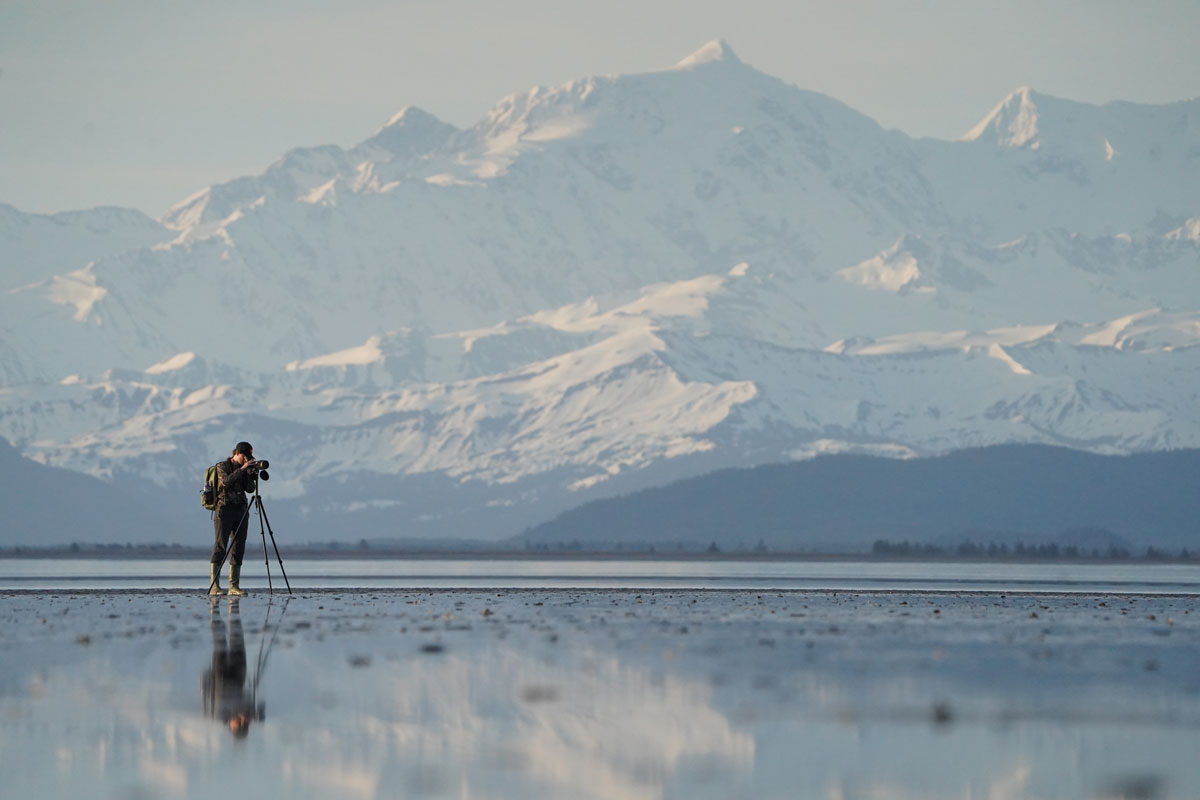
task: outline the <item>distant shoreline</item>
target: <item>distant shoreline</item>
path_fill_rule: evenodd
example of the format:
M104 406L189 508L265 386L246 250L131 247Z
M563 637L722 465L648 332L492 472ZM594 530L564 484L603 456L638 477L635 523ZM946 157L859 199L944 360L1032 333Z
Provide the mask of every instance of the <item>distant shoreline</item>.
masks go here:
M953 552L895 555L866 552L822 553L804 552L720 552L686 551L678 552L612 551L496 549L408 549L392 547L342 548L286 546L280 550L285 559L308 560L455 560L536 561L621 561L650 562L684 561L797 562L915 562L991 563L1150 564L1199 564L1200 556L1157 555L1153 556L1021 556L1010 553L991 556L982 553L960 554ZM73 550L68 547L39 548L29 547L0 548L0 559L40 559L129 561L163 559L206 559L211 552L210 548L171 546L99 546ZM254 547L248 547L248 555L254 552Z

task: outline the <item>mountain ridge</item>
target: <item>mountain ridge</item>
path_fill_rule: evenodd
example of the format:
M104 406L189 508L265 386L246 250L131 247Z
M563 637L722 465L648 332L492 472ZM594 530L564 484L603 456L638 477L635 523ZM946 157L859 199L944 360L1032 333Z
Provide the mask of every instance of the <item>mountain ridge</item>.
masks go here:
M0 546L15 544L53 547L79 542L98 542L117 544L171 543L179 541L183 526L171 523L133 498L125 489L72 470L50 467L22 457L8 441L0 436L0 473L5 477L0 483L0 502L6 510L5 528L7 533L0 542Z
M1200 422L1194 408L1200 352L1200 237L1191 235L1200 205L1200 125L1186 125L1190 108L1093 107L1084 128L1104 122L1114 153L1056 120L1054 99L1036 93L1038 148L910 139L829 98L756 71L719 42L684 68L627 76L596 76L510 95L467 130L407 107L354 147L296 148L258 174L206 188L145 229L132 246L100 247L85 261L46 243L29 264L42 277L0 293L0 432L36 460L118 482L149 471L138 498L168 514L185 513L196 469L244 438L281 465L270 490L294 525L319 530L358 519L388 535L504 537L582 501L714 469L845 451L931 456L968 445L1034 442L1116 453L1200 445Z
M1102 456L1037 445L1007 445L956 451L934 458L900 460L848 454L821 456L811 461L720 471L628 495L589 502L512 538L512 544L534 547L567 543L587 549L668 548L681 545L697 551L714 542L719 548L749 550L757 546L790 552L866 552L877 540L955 547L961 543L1032 544L1059 540L1080 545L1079 531L1093 531L1094 541L1122 542L1122 548L1194 548L1199 501L1192 487L1200 473L1200 450L1184 450L1124 456Z

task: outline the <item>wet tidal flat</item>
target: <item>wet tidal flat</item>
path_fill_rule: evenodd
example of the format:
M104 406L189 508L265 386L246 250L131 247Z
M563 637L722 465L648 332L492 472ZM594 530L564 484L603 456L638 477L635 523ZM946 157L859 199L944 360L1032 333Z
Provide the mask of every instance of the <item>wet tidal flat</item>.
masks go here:
M1200 789L1200 597L1029 593L949 593L704 590L339 590L215 600L186 591L0 592L0 787L11 797L198 797L266 793L291 797L686 798L1192 798Z

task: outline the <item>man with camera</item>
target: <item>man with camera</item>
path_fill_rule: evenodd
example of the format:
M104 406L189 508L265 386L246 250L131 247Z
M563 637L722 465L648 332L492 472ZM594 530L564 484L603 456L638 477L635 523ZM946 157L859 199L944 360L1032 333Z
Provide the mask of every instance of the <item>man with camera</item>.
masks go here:
M216 507L214 513L215 544L210 559L210 594L222 595L227 593L219 584L220 566L228 551L230 565L228 594L236 597L247 594L240 587L240 574L249 524L249 505L246 495L254 492L259 470L266 462L258 462L253 457L253 446L243 440L236 445L230 458L217 464Z

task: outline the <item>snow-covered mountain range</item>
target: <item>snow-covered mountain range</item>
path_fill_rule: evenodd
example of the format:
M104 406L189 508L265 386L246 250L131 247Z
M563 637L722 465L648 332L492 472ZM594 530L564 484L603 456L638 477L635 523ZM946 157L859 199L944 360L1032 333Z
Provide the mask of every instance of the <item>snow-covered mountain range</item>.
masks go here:
M1017 89L958 141L913 140L825 96L797 88L749 67L719 40L660 73L582 79L505 98L472 129L460 130L409 107L357 146L295 149L260 174L205 188L155 220L114 208L39 217L0 205L0 433L28 457L114 482L180 521L179 541L195 535L197 475L241 438L274 463L269 493L301 540L444 535L500 538L589 499L732 465L749 465L846 450L913 456L1001 442L1049 442L1105 453L1200 445L1200 99L1156 107L1119 102L1096 107Z

